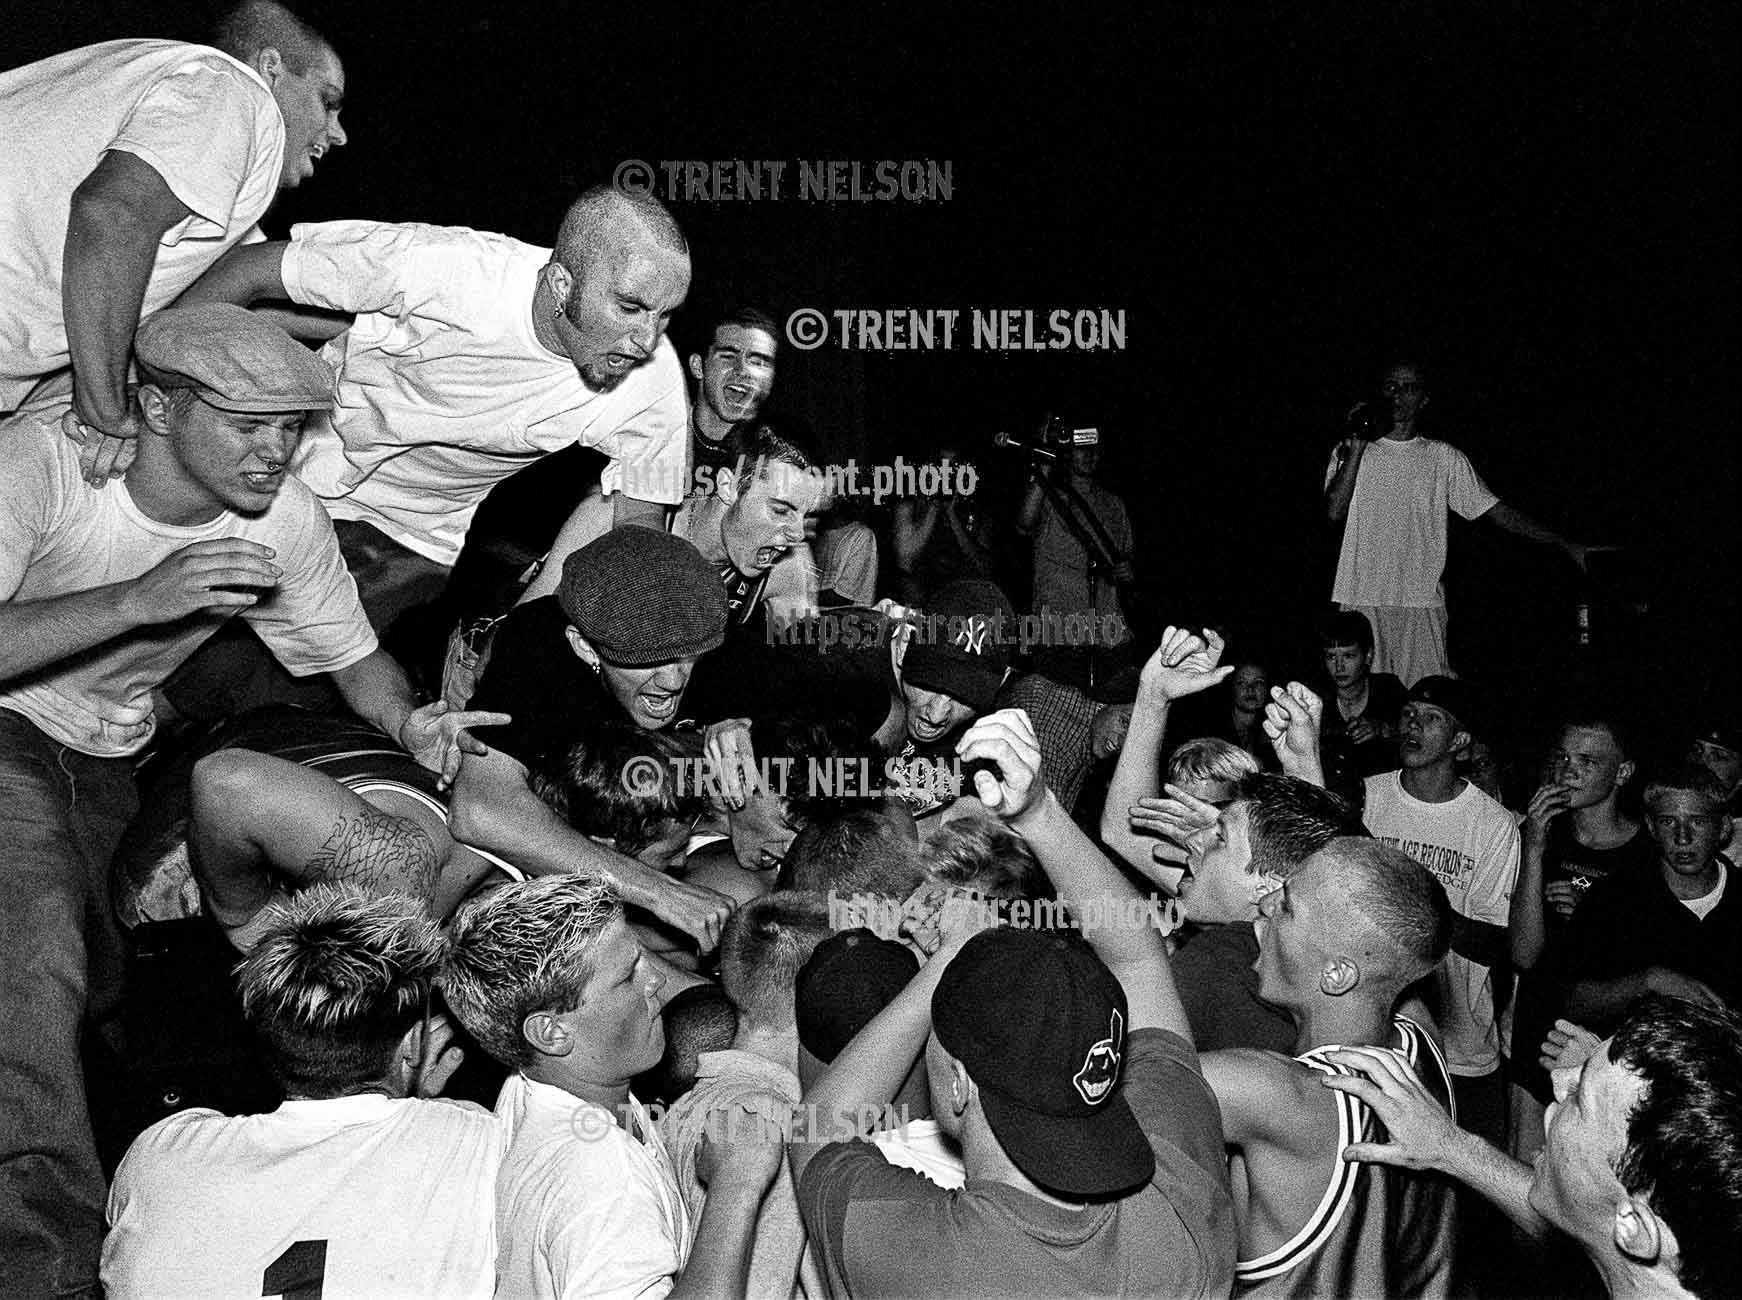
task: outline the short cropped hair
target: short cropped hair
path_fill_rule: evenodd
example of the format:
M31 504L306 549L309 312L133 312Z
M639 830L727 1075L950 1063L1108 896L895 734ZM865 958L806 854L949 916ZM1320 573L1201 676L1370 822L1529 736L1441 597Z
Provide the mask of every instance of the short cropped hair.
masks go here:
M1609 1043L1610 1059L1644 1080L1644 1092L1628 1118L1626 1146L1614 1170L1629 1193L1643 1193L1674 1234L1680 1251L1679 1282L1697 1297L1733 1294L1736 1225L1742 1222L1742 1020L1733 1008L1718 1009L1684 1000L1650 996L1635 1001Z
M577 1008L591 973L591 943L622 912L615 892L602 877L576 874L547 876L501 885L475 897L462 906L449 924L449 951L438 982L449 1008L491 1057L510 1068L523 1068L535 1057L521 1029L527 1017L539 1011L566 1012Z
M613 241L624 237L637 228L647 231L659 246L673 253L688 255L688 245L674 216L654 194L633 194L605 185L595 185L583 191L567 209L555 242L553 260L564 266L576 279L584 282L594 263Z
M942 826L922 849L928 875L938 883L969 890L988 897L1014 899L1038 897L1038 885L1045 879L1038 860L1022 836L1001 822L982 817L968 817Z
M272 48L277 50L286 68L295 76L305 76L323 51L330 49L328 42L309 24L273 0L241 0L223 13L212 30L209 44L241 62L251 64L262 49Z
M535 794L574 829L591 837L610 840L619 852L632 856L656 841L674 820L692 824L704 809L706 801L696 782L683 780L686 752L680 744L664 733L647 731L613 718L597 723L551 767L533 775L530 785Z
M823 473L823 460L809 440L792 429L784 427L777 431L772 424L762 421L743 423L734 427L726 438L725 447L732 460L735 471L741 476L748 471L758 478L766 476L771 465L778 463L790 465L798 469Z
M1376 646L1371 622L1366 615L1356 610L1340 610L1329 615L1321 621L1319 629L1319 640L1321 647L1327 649L1338 646L1354 645L1364 653L1371 653Z
M889 816L878 810L865 808L811 823L799 832L788 849L782 864L780 887L843 894L874 894L903 899L923 882L925 874L918 849Z
M1645 785L1642 797L1643 806L1650 809L1666 795L1673 793L1689 793L1705 798L1716 808L1721 809L1726 805L1725 793L1717 778L1704 766L1696 763L1684 762L1659 771Z
M243 1011L262 1044L270 1068L289 1096L316 1099L348 1095L385 1078L403 1036L427 1013L430 991L443 961L444 943L438 928L412 900L400 896L370 897L350 886L315 884L277 907L268 932L235 970Z
M746 304L740 304L730 309L715 323L713 333L716 334L721 327L728 326L758 330L768 334L778 343L780 338L779 326L771 314L757 306ZM713 347L713 334L709 336L708 349Z
M829 904L824 894L799 891L779 891L753 900L738 908L728 919L720 941L720 980L725 993L742 1017L764 1023L791 1024L797 975L818 944L830 935Z
M659 1063L636 1078L634 1086L637 1095L669 1106L696 1085L700 1054L731 1049L738 1027L737 1012L718 985L708 983L688 986L668 1000L661 1013L666 1043Z
M880 797L861 791L860 773L879 774L881 764L857 743L855 730L840 719L823 719L785 715L759 720L754 724L753 745L758 762L778 761L778 768L771 764L770 777L785 769L785 804L788 823L795 829L882 802ZM842 772L852 773L850 779L842 779Z
M1608 734L1624 761L1633 754L1632 727L1611 713L1588 709L1571 711L1562 723L1562 729L1571 728L1602 730Z
M1363 971L1377 978L1390 995L1438 966L1450 949L1453 911L1443 887L1434 874L1406 854L1369 837L1340 836L1312 857L1315 872L1322 866L1340 887L1381 948L1368 956L1373 964Z
M1261 770L1257 759L1247 751L1223 739L1212 737L1201 737L1185 742L1175 749L1167 762L1167 782L1177 785L1205 781L1212 781L1232 786Z
M1302 862L1340 836L1364 836L1368 833L1350 804L1332 793L1295 777L1270 773L1259 773L1243 778L1236 787L1235 798L1246 803L1253 872L1287 879Z

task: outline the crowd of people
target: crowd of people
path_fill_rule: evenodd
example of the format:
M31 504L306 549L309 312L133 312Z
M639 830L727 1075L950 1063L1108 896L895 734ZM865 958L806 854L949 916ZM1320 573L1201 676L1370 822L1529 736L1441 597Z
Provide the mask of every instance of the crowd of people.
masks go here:
M1097 479L1099 430L1068 430L1032 455L1025 494L1004 522L970 497L901 501L886 542L857 513L809 431L764 412L781 358L776 319L755 306L724 313L682 361L666 330L692 287L689 244L658 199L595 186L574 199L548 248L469 229L348 219L262 237L260 216L345 139L341 52L275 0L240 0L206 44L110 41L0 74L0 787L0 1295L558 1296L1722 1294L1742 1208L1742 890L1729 892L1742 734L1720 720L1666 763L1605 703L1568 708L1529 798L1508 803L1493 780L1492 701L1451 669L1442 585L1448 511L1589 556L1493 494L1457 449L1417 432L1427 375L1401 362L1355 413L1322 485L1344 547L1307 680L1280 680L1217 627L1148 627L1126 505ZM114 1162L101 1158L88 1099L94 1074L138 1052L129 960L151 928L192 921L210 932L280 1104L256 1114L166 1106ZM577 444L605 462L530 570L478 588L457 581L480 503L517 470ZM1000 557L1031 538L1033 588L1019 608Z

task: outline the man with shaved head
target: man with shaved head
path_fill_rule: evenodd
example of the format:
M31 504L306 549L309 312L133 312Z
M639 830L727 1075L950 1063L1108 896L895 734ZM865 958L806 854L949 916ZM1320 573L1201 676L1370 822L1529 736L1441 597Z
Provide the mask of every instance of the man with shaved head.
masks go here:
M321 35L274 0L243 0L229 7L206 45L160 40L118 40L77 49L0 73L0 414L35 403L32 392L45 380L56 385L49 399L73 397L63 428L81 444L81 472L96 486L125 470L147 429L127 393L130 344L141 318L170 303L231 247L261 236L256 225L281 189L296 187L312 175L318 160L348 139L339 121L347 83L338 55Z
M1297 1028L1293 1056L1253 1048L1204 1053L1203 1071L1219 1101L1232 1160L1240 1247L1235 1277L1241 1294L1445 1296L1450 1283L1455 1209L1450 1185L1438 1178L1344 1164L1342 1149L1372 1131L1373 1119L1363 1103L1325 1089L1318 1080L1339 1070L1326 1054L1354 1045L1395 1049L1416 1068L1441 1106L1450 1114L1452 1087L1442 1054L1427 1029L1393 1010L1405 987L1438 965L1449 948L1453 915L1443 887L1424 866L1370 838L1339 837L1311 856L1262 901L1258 929L1260 994L1288 1011Z
M495 484L547 454L577 442L610 456L601 481L615 501L615 521L664 525L664 507L680 501L685 484L688 422L681 365L664 332L689 290L688 246L673 217L658 201L595 186L567 210L553 250L466 228L353 221L297 225L288 240L238 248L190 289L185 301L289 302L355 318L325 344L323 355L339 376L334 410L308 427L295 470L327 505L372 623L380 629L406 608L439 595L461 550L474 511ZM308 337L334 333L330 318L308 318Z

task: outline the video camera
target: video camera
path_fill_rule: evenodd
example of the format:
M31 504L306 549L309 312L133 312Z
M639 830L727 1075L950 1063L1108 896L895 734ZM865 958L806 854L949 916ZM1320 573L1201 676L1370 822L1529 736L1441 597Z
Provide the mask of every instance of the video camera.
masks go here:
M1021 442L1002 432L994 436L995 446L1023 450L1034 456L1052 460L1068 454L1075 447L1097 447L1101 438L1097 427L1070 428L1064 418L1049 413L1042 421L1038 432L1032 442Z

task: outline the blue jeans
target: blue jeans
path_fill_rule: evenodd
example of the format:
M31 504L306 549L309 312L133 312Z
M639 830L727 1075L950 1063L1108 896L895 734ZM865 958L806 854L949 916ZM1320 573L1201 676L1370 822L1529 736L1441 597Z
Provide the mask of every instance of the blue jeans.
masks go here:
M0 1297L96 1295L105 1190L87 1109L79 1046L87 1009L113 1011L119 1000L124 949L108 900L108 869L117 843L138 802L129 760L92 758L53 741L23 716L0 709Z

